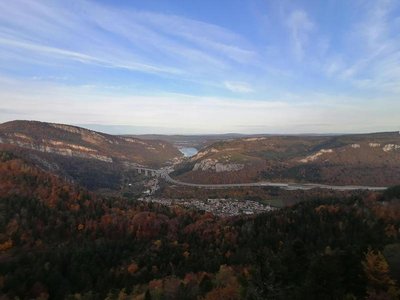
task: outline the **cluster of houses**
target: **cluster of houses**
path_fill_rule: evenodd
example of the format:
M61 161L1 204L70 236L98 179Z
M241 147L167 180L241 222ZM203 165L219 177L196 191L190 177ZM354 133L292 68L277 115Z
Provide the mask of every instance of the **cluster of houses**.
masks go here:
M177 205L182 206L186 208L199 210L209 212L215 215L227 217L231 216L242 215L250 215L262 213L271 211L277 209L267 205L265 205L255 201L248 200L226 199L209 199L205 200L195 199L176 199L162 198L144 197L139 199L140 201L151 202L169 206Z

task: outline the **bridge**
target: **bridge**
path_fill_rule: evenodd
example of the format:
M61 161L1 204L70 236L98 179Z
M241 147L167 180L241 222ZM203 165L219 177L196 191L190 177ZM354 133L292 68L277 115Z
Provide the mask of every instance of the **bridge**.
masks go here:
M135 170L137 170L138 174L143 174L147 177L159 177L161 173L160 170L154 169L143 167L134 167Z

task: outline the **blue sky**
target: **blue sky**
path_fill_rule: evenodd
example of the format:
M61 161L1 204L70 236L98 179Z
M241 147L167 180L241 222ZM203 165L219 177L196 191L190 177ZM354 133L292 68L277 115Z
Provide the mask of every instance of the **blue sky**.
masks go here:
M282 0L216 1L109 1L54 1L0 1L0 121L28 119L75 124L123 125L134 133L215 133L230 132L253 133L307 133L364 132L400 129L400 2L387 0L365 1L286 1Z

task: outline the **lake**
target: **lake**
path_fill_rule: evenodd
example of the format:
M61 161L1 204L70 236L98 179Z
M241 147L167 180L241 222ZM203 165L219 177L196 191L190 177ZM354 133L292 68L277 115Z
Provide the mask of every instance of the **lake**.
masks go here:
M199 151L195 148L191 147L180 147L179 150L185 157L190 157L197 154L198 152Z

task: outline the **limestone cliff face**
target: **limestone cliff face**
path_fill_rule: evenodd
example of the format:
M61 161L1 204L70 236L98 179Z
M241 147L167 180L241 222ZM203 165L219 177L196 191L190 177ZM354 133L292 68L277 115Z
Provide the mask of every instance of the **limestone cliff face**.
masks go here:
M355 143L338 147L334 149L322 149L297 161L301 163L311 163L327 161L343 163L351 163L357 158L361 161L365 160L365 161L369 160L375 164L377 164L388 159L394 159L399 158L400 152L400 145L392 143L383 144L369 141L368 140L361 143Z
M244 168L244 164L226 163L221 163L214 159L205 159L195 164L193 168L193 171L201 170L202 171L214 171L218 173L221 172L225 172L238 171Z
M9 134L2 138L1 143L6 143L29 149L36 150L41 152L52 153L65 156L76 157L91 159L95 159L106 162L113 162L113 159L111 157L104 155L98 153L98 150L74 144L67 143L59 141L49 140L42 140L42 142L38 143L27 137L16 133L13 136Z
M158 166L181 155L178 149L166 142L154 140L139 140L141 139L109 135L78 127L69 125L48 123L29 121L14 121L0 124L0 143L16 145L23 148L30 149L46 153L50 153L64 156L98 160L104 162L111 163L116 160L129 162L152 166Z
M400 150L400 145L394 144L387 144L383 147L383 151L388 152L396 150Z
M303 163L307 163L312 162L325 155L329 153L333 153L334 151L331 149L322 149L318 151L318 152L308 156L304 158L299 160L299 162Z
M312 182L336 185L355 185L388 186L398 184L400 180L400 134L396 132L383 132L381 133L329 136L265 136L233 139L215 142L202 149L198 154L190 158L189 162L176 171L180 179L202 183L224 182L229 183L233 182L268 181L293 182Z

